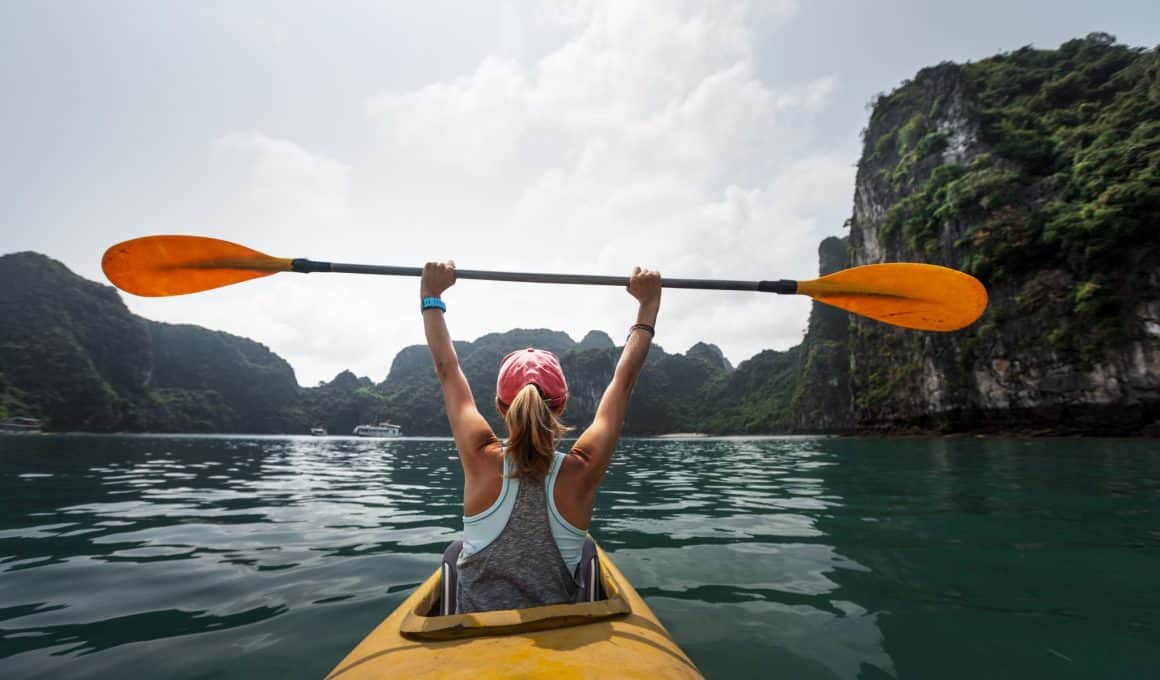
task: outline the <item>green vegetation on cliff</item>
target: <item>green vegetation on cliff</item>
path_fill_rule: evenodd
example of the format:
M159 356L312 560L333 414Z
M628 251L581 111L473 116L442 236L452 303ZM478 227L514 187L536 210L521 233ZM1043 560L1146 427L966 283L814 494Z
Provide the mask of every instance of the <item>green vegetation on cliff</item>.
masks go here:
M986 316L973 327L947 337L921 336L856 321L851 337L856 417L863 425L961 429L1014 420L1049 428L1073 426L1080 431L1124 431L1154 418L1158 352L1156 335L1140 317L1160 296L1156 280L1160 254L1154 221L1160 210L1160 52L1118 45L1111 36L1095 33L1048 51L1029 47L968 64L945 63L923 70L892 93L877 98L865 135L850 233L854 262L921 260L963 269L979 277L992 293Z
M122 429L137 418L135 403L145 395L146 372L149 365L149 343L140 320L128 313L114 289L79 278L58 262L39 254L26 252L0 256L0 346L0 372L4 373L3 405L10 414L42 417L57 429L104 431Z
M149 321L146 325L152 350L152 369L149 384L163 408L152 412L153 418L145 428L171 430L185 427L158 415L177 415L190 408L204 421L216 414L211 427L201 431L286 432L297 424L288 421L285 412L296 404L300 390L290 364L264 346L244 338L189 325L174 325Z
M1077 280L1069 290L1053 292L1068 299L1071 324L1090 332L1082 348L1121 337L1119 318L1134 276L1145 268L1156 266L1156 215L1160 214L1160 52L1122 46L1104 33L1066 42L1057 50L1022 49L965 65L946 64L921 72L915 81L878 100L872 115L865 164L875 166L900 197L886 213L882 234L888 239L901 238L910 250L933 259L959 254L956 263L991 286L1020 280L1033 271L1056 268L1069 270ZM962 79L962 97L947 96L923 84L938 79ZM948 228L956 232L953 253L946 253L941 238ZM1043 295L1023 295L1022 306L1031 309L1044 303ZM1075 333L1059 333L1055 342L1076 338ZM947 153L950 142L959 144L958 153Z
M58 262L37 253L17 253L0 257L0 366L0 414L43 417L49 429L61 431L284 432L296 424L291 416L300 391L288 364L261 345L247 339L191 326L177 326L149 321L130 314L115 289L80 278Z

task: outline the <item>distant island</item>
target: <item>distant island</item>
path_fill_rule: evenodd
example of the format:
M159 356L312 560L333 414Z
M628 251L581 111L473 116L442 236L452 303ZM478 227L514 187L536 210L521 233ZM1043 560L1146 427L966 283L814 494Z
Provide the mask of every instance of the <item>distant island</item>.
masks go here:
M449 435L441 395L426 346L410 346L399 352L381 384L344 370L329 382L307 388L299 387L292 366L265 346L248 339L195 326L160 323L130 314L115 289L81 278L45 255L27 252L0 256L0 285L15 293L0 300L0 421L16 415L43 417L47 430L111 432L272 433L307 433L317 425L336 435L349 433L359 424L390 419L410 435ZM716 346L699 343L683 354L669 354L660 346L653 348L630 410L625 431L630 434L779 432L811 427L804 415L808 401L790 407L802 367L800 347L786 352L765 351L734 369ZM455 344L482 411L500 427L493 408L495 372L503 355L533 345L559 354L570 382L569 423L589 422L620 352L608 334L593 330L578 342L562 332L543 329L517 329ZM823 311L843 321L843 312ZM834 247L844 252L841 242L833 238ZM813 430L831 430L819 423Z
M654 347L633 398L624 432L641 435L687 432L718 434L883 432L894 433L1160 434L1160 261L1155 222L1160 210L1160 56L1155 50L1122 46L1107 34L1093 34L1047 51L1028 47L969 64L945 63L926 69L875 101L864 137L847 237L820 243L820 273L886 260L928 262L965 270L980 278L991 292L991 305L978 324L950 335L904 331L815 304L802 344L783 352L766 350L733 368L714 345L699 343L680 355ZM335 434L349 432L358 424L390 419L412 435L448 435L442 401L425 346L401 350L382 384L344 371L328 383L302 389L288 363L264 346L247 339L194 326L158 323L130 314L115 289L80 278L47 256L26 252L0 256L0 422L16 417L41 418L49 431L302 433L319 424ZM504 353L529 345L559 353L571 385L568 421L587 424L619 354L608 335L593 331L578 342L560 331L518 329L455 344L484 413L498 426L491 404L495 370Z

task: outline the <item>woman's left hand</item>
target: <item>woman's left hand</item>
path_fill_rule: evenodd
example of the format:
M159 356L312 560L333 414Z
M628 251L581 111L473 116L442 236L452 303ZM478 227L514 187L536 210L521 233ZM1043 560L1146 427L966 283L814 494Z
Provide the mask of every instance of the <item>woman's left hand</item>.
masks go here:
M424 266L420 283L420 294L422 298L431 297L440 297L444 291L455 283L455 265L451 259L446 262L428 262Z

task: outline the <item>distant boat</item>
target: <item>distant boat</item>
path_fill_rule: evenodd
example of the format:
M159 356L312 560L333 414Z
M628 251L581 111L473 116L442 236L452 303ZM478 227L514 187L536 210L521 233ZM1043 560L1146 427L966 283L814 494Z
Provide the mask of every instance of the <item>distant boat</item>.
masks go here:
M13 417L0 423L0 432L29 433L38 433L42 432L43 422L39 419L28 417Z
M382 438L402 436L401 427L397 425L386 422L382 422L376 425L359 425L353 431L354 436Z
M310 429L310 434L313 436L327 436L328 433L325 428L321 427L314 427Z

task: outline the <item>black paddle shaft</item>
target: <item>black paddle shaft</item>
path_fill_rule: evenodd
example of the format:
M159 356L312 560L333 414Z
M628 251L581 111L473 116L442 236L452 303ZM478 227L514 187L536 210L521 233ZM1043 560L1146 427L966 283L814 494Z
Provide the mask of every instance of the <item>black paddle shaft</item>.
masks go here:
M488 271L455 269L456 279L541 283L617 286L625 287L628 283L628 277L612 276ZM782 294L796 294L797 282L793 280L755 281L662 278L662 287L669 288L770 292ZM423 268L322 262L299 258L292 261L292 270L300 273L323 272L384 275L420 277Z

